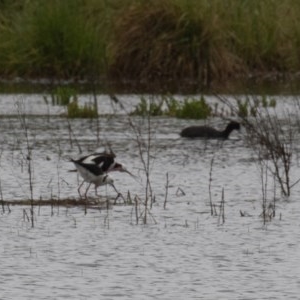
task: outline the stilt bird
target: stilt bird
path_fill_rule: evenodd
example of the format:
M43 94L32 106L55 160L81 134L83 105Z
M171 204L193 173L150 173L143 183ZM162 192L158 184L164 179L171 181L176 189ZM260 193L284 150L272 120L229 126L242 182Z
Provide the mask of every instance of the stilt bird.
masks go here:
M84 183L84 182L88 182L89 184L85 192L85 198L92 183L95 185L95 192L97 196L97 187L108 184L112 186L119 195L119 193L113 183L113 178L106 174L114 171L125 172L134 177L136 177L126 169L125 166L115 161L115 154L112 152L109 153L105 152L101 153L94 153L80 158L76 160L72 159L71 160L75 165L76 169L79 173L83 179L83 182L79 185L78 190L79 195L81 196L80 189Z

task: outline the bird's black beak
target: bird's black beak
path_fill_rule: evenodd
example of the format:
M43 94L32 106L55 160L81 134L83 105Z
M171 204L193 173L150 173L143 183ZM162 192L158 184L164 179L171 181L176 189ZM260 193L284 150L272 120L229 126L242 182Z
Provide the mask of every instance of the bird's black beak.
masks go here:
M132 177L136 179L137 179L137 176L136 176L129 171L125 168L123 167L121 170L121 172L124 172L128 174Z

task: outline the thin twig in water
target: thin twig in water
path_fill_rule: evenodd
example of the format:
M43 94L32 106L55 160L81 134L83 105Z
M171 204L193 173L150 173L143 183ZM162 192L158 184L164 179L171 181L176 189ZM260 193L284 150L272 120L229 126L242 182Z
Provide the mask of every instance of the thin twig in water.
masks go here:
M136 220L136 224L138 224L139 220L138 211L138 207L139 201L137 197L137 195L134 199L135 207L135 212Z
M71 124L69 119L68 117L66 118L68 127L69 135L70 146L73 147L73 140L74 138L74 141L78 148L79 153L82 153L82 149L75 135L71 126ZM72 138L73 136L73 139Z
M211 191L212 175L213 166L214 160L214 156L213 156L210 163L209 179L209 198L210 202L211 214L212 215L214 214L213 209L212 195Z
M94 109L96 113L97 117L96 118L96 130L97 142L97 146L101 145L100 144L100 120L98 112L98 100L96 90L97 89L93 86L94 87L93 90L94 107Z
M169 179L168 172L166 174L166 184L165 188L166 188L165 196L164 205L164 209L166 209L167 200L168 194L169 183Z
M222 196L220 206L219 222L220 225L220 220L222 217L222 224L226 223L225 222L225 203L224 188L222 188Z
M114 102L119 104L120 108L124 110L127 114L128 120L129 125L133 132L134 136L134 140L136 141L138 149L140 159L143 167L143 171L145 175L146 179L145 188L145 200L143 203L144 206L143 223L147 225L147 218L149 211L149 206L151 210L152 205L155 201L155 197L153 194L150 177L152 156L151 154L152 150L152 136L151 119L151 115L150 110L147 114L146 119L146 137L144 137L142 131L141 126L136 125L133 121L129 114L126 110L124 106L118 98L114 95L109 95Z
M32 154L32 147L29 140L29 130L26 117L25 111L24 102L18 102L16 104L18 115L19 120L25 137L26 147L26 154L24 155L24 159L27 165L28 177L29 181L30 199L32 204L30 209L31 215L31 226L34 227L34 217L33 196L33 175Z
M30 220L26 211L26 209L23 209L23 220L25 221L26 218L27 222L31 221Z
M179 188L181 187L178 187L176 192L176 196L182 196L186 195L184 191L183 190L183 189Z
M2 210L3 213L5 213L5 209L3 196L2 187L2 181L0 176L0 195ZM0 168L1 166L1 159L3 151L1 148L0 157Z

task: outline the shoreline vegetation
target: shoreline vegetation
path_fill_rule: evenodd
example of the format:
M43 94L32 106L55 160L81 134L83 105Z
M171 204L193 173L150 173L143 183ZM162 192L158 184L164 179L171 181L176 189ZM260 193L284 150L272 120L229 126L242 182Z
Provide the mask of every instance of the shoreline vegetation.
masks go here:
M50 1L36 0L0 0L0 76L2 84L6 82L13 83L18 77L25 81L41 83L40 78L47 78L48 83L88 83L91 88L98 86L116 91L137 92L194 92L226 89L230 91L262 84L279 83L283 87L293 82L298 84L300 77L300 1L292 0L240 0L151 0L147 1L135 0L54 0Z

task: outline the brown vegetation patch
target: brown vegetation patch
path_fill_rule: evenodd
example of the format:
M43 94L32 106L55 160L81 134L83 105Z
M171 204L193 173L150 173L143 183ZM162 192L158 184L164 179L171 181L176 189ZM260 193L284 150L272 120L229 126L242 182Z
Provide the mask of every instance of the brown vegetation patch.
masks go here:
M43 199L33 200L28 199L20 200L3 200L1 201L1 205L2 207L13 206L51 206L74 207L78 207L82 206L87 207L93 207L98 206L96 207L104 208L111 207L111 205L116 204L118 200L118 198L108 198L104 197L106 198L97 198L81 199L69 198L57 200L58 199L53 199L41 200Z
M116 78L126 78L138 80L158 80L167 79L171 80L190 79L196 80L207 86L213 78L220 78L230 76L237 71L241 72L243 68L238 58L233 56L225 47L223 36L224 32L220 30L222 21L216 14L208 21L204 14L195 13L191 10L184 10L172 1L165 0L163 1L148 1L148 3L135 3L128 8L124 9L115 22L115 38L111 45L111 52L114 59L110 68L110 76Z

